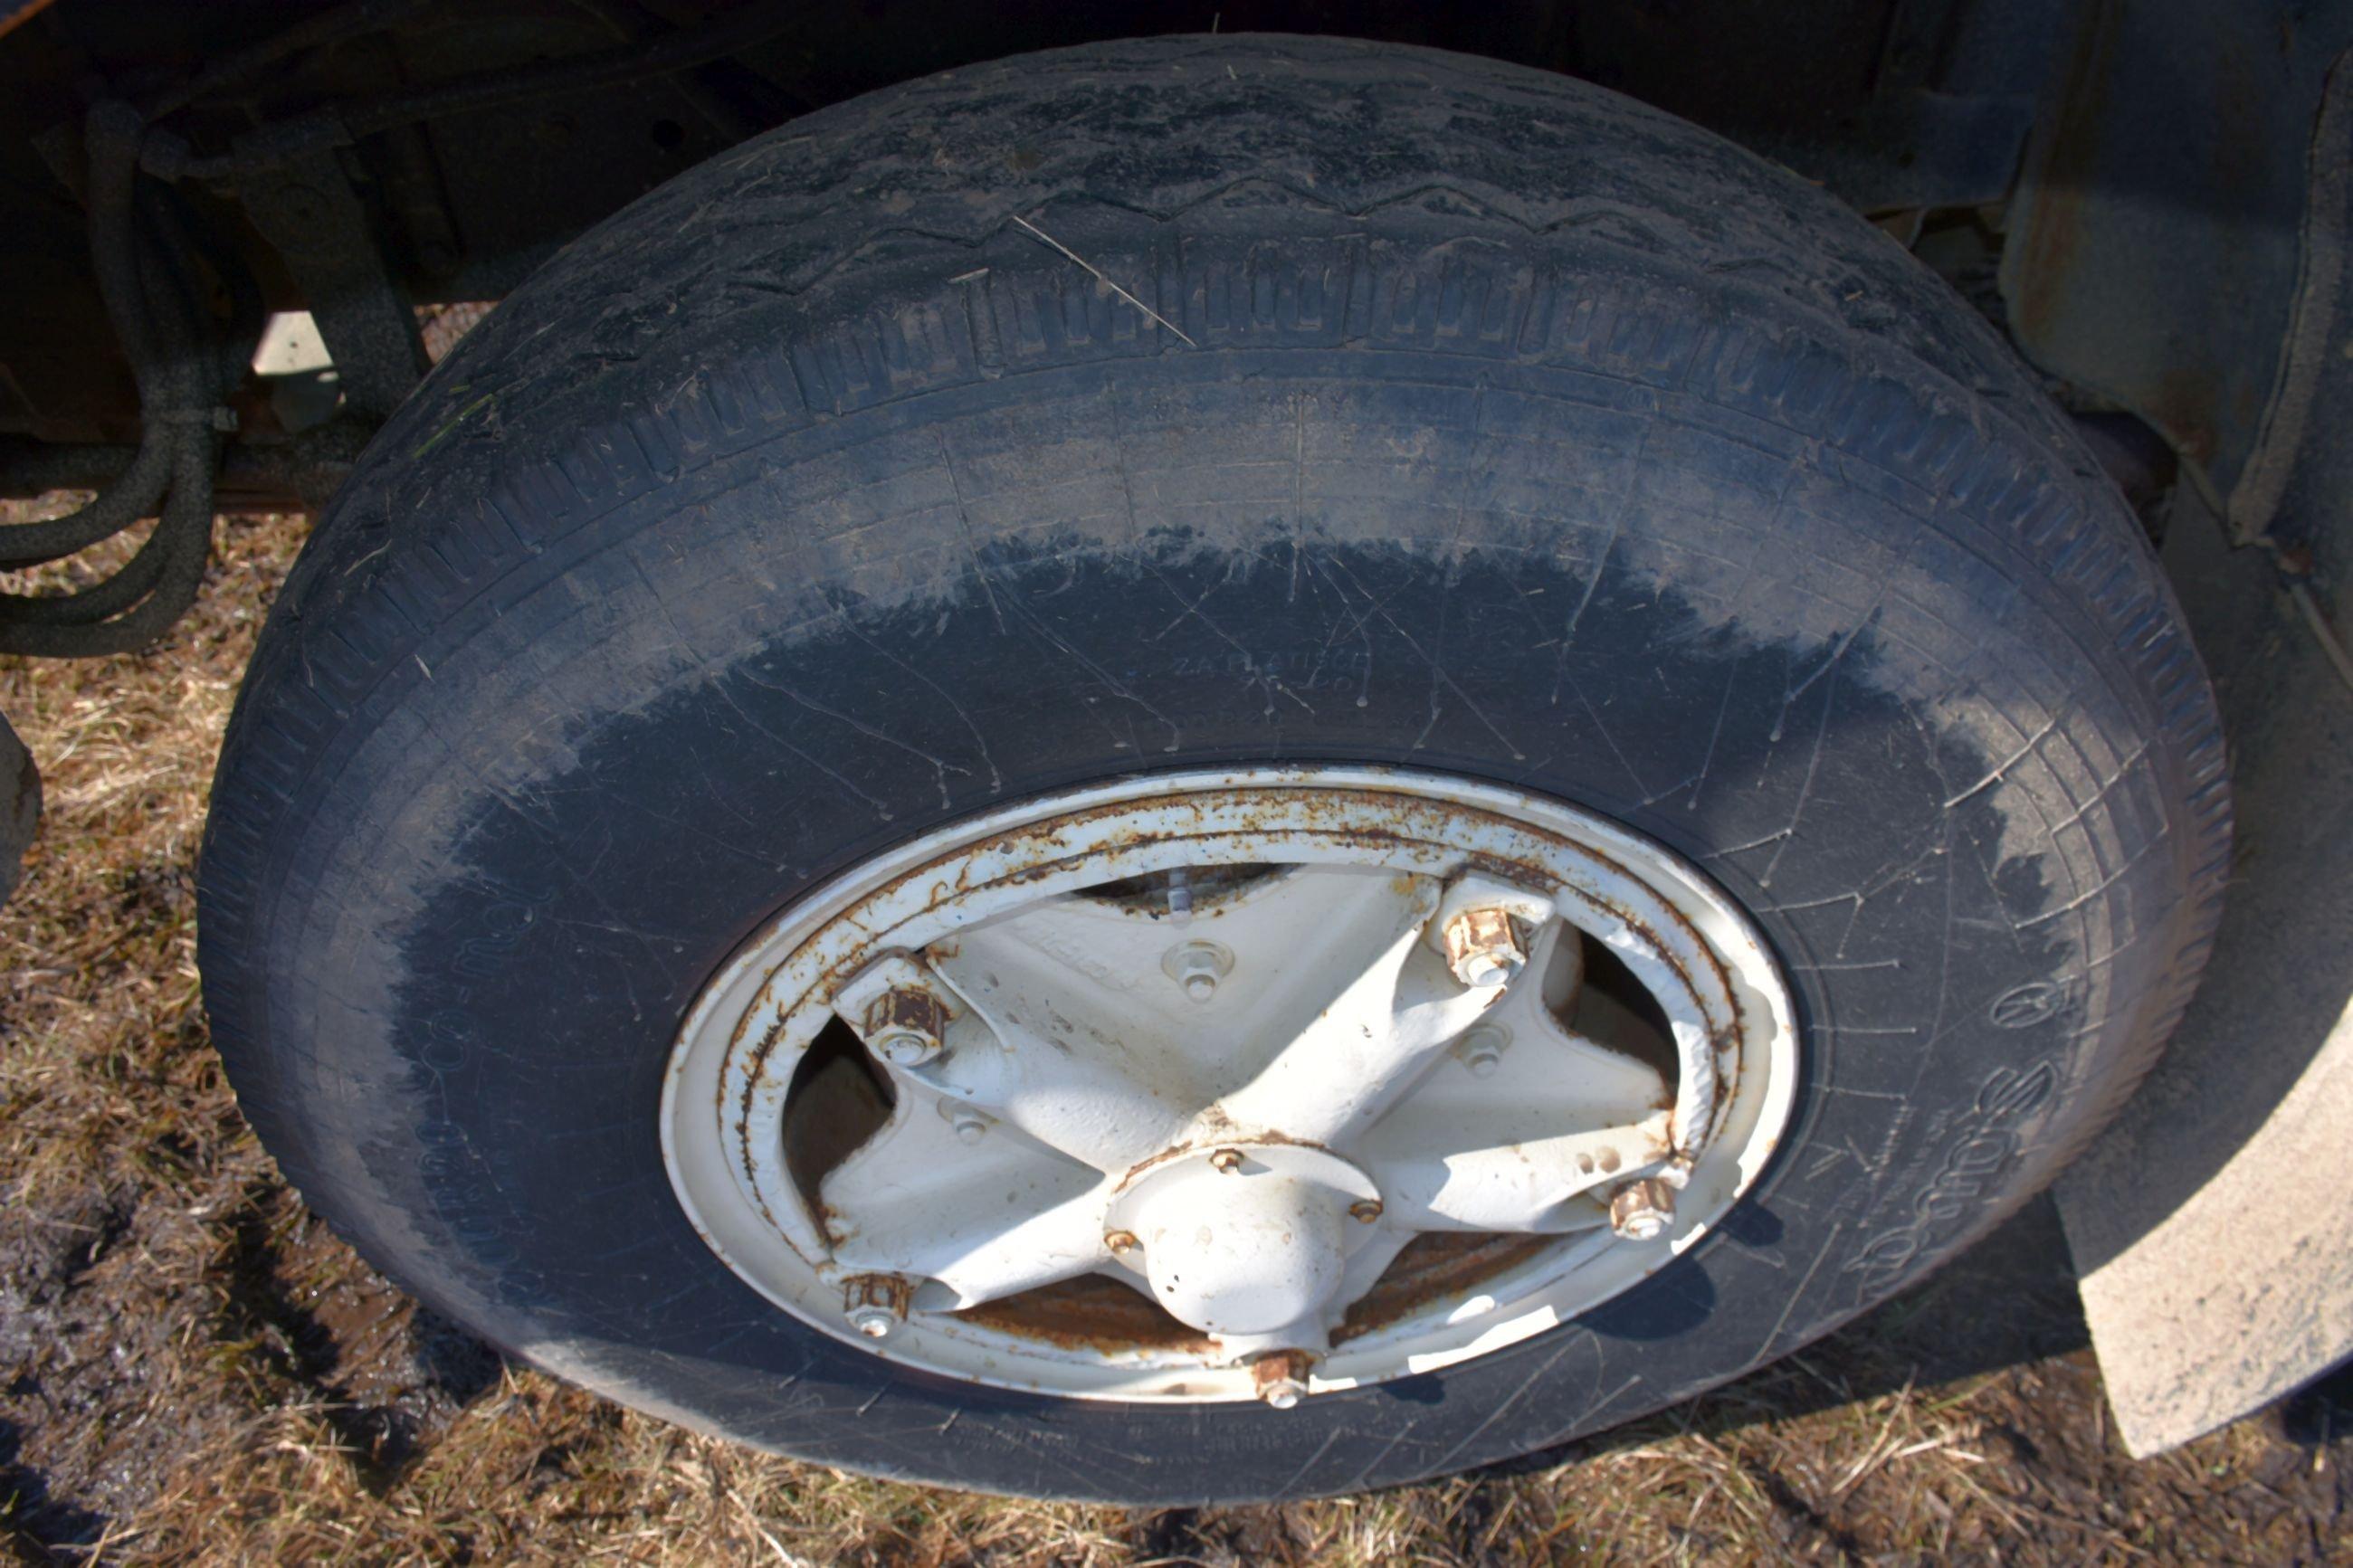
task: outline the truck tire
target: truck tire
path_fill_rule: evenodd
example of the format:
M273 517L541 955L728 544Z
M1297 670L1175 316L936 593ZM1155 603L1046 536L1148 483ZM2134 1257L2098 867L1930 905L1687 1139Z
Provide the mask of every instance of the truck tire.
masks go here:
M1343 41L1240 37L1092 45L942 74L817 112L681 175L566 247L470 334L375 441L297 564L262 636L221 756L201 871L201 969L215 1036L246 1115L303 1197L392 1279L498 1345L628 1404L767 1449L881 1475L1006 1492L1159 1504L1302 1497L1410 1481L1539 1450L1677 1401L1804 1344L1924 1274L2038 1191L2135 1087L2183 1009L2216 926L2230 840L2223 752L2209 685L2137 526L2000 338L1898 247L1800 180L1689 125L1579 82L1458 55ZM697 1228L666 1155L665 1089L699 996L825 892L957 826L1172 777L1386 784L1514 802L1629 850L1758 942L1788 996L1769 1034L1786 1121L1762 1159L1620 1292L1501 1348L1269 1403L1088 1395L938 1371L785 1306Z

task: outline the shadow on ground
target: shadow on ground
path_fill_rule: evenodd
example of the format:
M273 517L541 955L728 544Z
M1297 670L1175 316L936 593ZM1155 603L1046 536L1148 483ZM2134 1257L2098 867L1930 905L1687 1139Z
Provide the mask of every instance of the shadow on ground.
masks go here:
M1812 1346L1693 1402L1678 1428L1715 1436L1854 1405L1908 1390L1936 1388L2084 1351L2090 1340L2076 1297L2066 1242L2049 1195L2040 1196L1920 1286L1874 1310ZM1524 1474L1647 1441L1657 1429L1647 1420L1489 1468L1487 1475Z

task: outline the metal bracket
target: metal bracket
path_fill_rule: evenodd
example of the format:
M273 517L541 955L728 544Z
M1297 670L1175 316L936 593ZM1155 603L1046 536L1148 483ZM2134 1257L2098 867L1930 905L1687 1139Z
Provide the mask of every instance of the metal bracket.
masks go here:
M366 211L332 148L290 158L281 167L256 175L243 191L244 204L257 228L278 250L304 295L338 374L345 401L354 411L380 421L405 401L428 365L414 313L392 276Z
M0 903L5 903L17 883L24 852L33 841L40 815L42 800L39 774L28 750L22 744L4 716L0 716Z

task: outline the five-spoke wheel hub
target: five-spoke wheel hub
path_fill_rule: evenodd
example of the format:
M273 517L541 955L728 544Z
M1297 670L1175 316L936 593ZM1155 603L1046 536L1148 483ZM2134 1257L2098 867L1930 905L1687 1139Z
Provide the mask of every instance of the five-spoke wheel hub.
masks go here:
M973 1380L1073 1395L1293 1403L1304 1394L1439 1367L1526 1338L1627 1288L1693 1244L1756 1177L1788 1117L1795 1059L1788 992L1753 929L1709 882L1664 848L1567 806L1454 778L1366 769L1273 770L1137 778L953 825L850 873L781 914L712 981L681 1031L663 1101L665 1147L681 1201L722 1258L781 1307L881 1354Z

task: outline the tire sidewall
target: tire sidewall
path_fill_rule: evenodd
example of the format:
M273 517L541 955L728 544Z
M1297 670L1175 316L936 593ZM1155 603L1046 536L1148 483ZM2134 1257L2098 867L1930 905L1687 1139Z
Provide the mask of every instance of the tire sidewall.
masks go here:
M442 735L524 664L601 657L607 699L560 714L566 752L556 777L501 782L493 741L464 769L387 729L338 814L313 819L324 901L289 910L345 968L314 970L285 1029L334 1039L291 1098L334 1110L306 1140L346 1223L439 1308L562 1372L783 1451L961 1485L1179 1501L1258 1490L1270 1478L1327 1489L1502 1458L1631 1415L1793 1347L1894 1287L2031 1190L2065 1085L2091 1072L2074 1036L2084 993L2064 944L2021 945L2000 879L1966 852L2006 831L1996 810L1950 812L1952 758L1929 748L1928 698L1878 689L1869 630L1811 649L1674 602L1637 574L1586 597L1577 566L1467 521L1443 554L1378 542L1312 544L1297 582L1280 540L1247 560L1181 539L1148 563L1001 547L986 594L955 589L964 561L902 607L851 606L832 632L729 642L741 621L711 583L777 574L747 518L704 507L691 536L659 494L611 523L612 548L572 564L420 675L400 707ZM744 936L826 876L984 805L1152 769L1313 762L1408 764L1529 789L1618 818L1707 868L1765 929L1800 998L1805 1109L1767 1182L1692 1256L1580 1321L1469 1365L1275 1412L1047 1402L911 1373L780 1314L723 1268L680 1212L663 1169L655 1110L676 1024ZM979 413L902 411L899 423L934 434L1002 408L1152 396L1153 366L1059 374L1066 387L995 388ZM1345 410L1363 391L1287 366L1287 384L1250 374L1249 419L1296 404ZM1579 651L1567 669L1542 637L1489 635L1531 602L1581 597ZM1852 894L1887 876L1929 837L1914 886L1884 891L1859 944ZM1626 749L1706 763L1730 788L1668 771L1651 790ZM1832 813L1834 845L1774 852L1806 809ZM541 605L614 605L615 624L549 630ZM1956 918L2008 923L2012 942L1947 945ZM1366 638L1318 664L1307 648L1342 624ZM649 562L696 563L673 597ZM547 763L522 739L504 765L535 773ZM955 1415L956 1443L907 1442ZM1063 1471L1034 1468L1050 1434Z
M563 265L501 310L380 441L288 585L231 730L206 849L203 955L208 1005L243 1106L292 1179L375 1262L441 1310L566 1376L711 1431L836 1465L987 1489L1163 1503L1303 1495L1402 1481L1531 1451L1650 1410L1797 1347L1915 1277L2032 1193L2129 1083L2186 993L2221 802L2199 731L2205 692L2127 515L2051 437L2021 373L2015 414L1748 278L1419 197L1366 213L1278 204L1202 212L1176 247L1127 207L1053 213L1056 237L1124 277L1166 269L1189 353L1141 332L1128 307L1018 232L953 252L873 253L780 304L764 299L598 379L565 368L534 404L522 366L549 324L590 314ZM1700 1247L1583 1320L1461 1367L1273 1410L1050 1401L912 1373L781 1314L721 1266L679 1210L662 1167L657 1105L673 1034L704 981L780 907L862 858L991 805L1149 770L1311 763L1410 766L1527 790L1620 821L1702 866L1767 933L1799 1002L1800 1115L1766 1178ZM1958 342L1984 335L1949 299L1920 317Z

